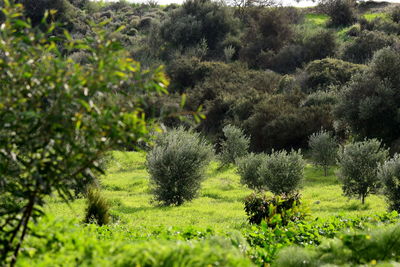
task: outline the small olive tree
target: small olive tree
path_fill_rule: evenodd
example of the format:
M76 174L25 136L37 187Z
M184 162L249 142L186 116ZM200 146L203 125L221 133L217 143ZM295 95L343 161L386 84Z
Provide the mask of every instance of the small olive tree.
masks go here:
M239 159L236 162L237 168L237 172L240 176L241 183L245 185L249 188L254 190L259 191L266 189L266 186L264 182L258 172L258 170L263 162L265 161L266 155L264 154L257 154L251 153Z
M228 125L223 128L224 138L221 143L221 150L220 159L223 165L232 164L230 163L235 163L235 160L246 155L248 152L250 143L250 139L244 134L243 130L233 125Z
M140 140L148 140L149 130L153 128L141 110L146 101L140 97L151 92L158 93L166 92L167 81L160 68L154 71L142 70L140 64L129 58L101 27L92 29L97 33L81 41L74 41L67 32L63 40L50 38L55 25L49 25L48 30L42 32L34 29L30 23L22 20L23 9L21 5L15 5L4 0L2 12L5 16L0 33L0 202L0 263L14 265L23 241L29 230L30 222L43 214L43 207L49 196L55 193L65 201L71 200L73 196L71 189L98 171L102 171L100 165L100 159L107 151L118 146L135 144ZM84 65L65 59L57 47L62 47L67 52L82 50L88 54L89 63ZM115 97L123 93L123 101Z
M375 193L379 186L379 180L377 174L377 167L387 159L388 155L388 150L382 147L381 142L376 139L366 140L365 141L350 143L344 146L338 153L339 178L342 183L343 194L349 197L356 196L361 199L363 205L365 202L365 198L371 193Z
M324 170L324 175L327 176L329 166L335 164L338 148L338 143L331 133L327 131L321 130L322 131L312 134L309 138L308 144L310 149L312 159L314 163L321 166Z
M304 169L305 163L300 152L301 151L293 151L289 152L285 151L280 151L276 152L273 152L265 158L258 170L258 174L265 185L272 193L276 195L285 194L291 194L295 192L299 188L304 177Z
M383 164L379 166L378 171L378 179L382 182L384 189L384 193L389 203L389 210L395 210L400 212L400 154L395 154L393 158L387 161Z
M182 128L178 128L167 132L158 136L152 149L147 155L146 165L150 176L150 187L156 201L164 205L180 205L195 198L203 180L205 168L210 162L213 152L212 148L198 133L191 131L187 131Z

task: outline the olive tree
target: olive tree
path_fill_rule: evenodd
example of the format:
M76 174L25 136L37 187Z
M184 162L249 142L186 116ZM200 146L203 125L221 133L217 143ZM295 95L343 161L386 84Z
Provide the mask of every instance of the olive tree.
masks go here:
M211 147L198 133L191 131L187 131L182 128L178 128L159 135L152 150L147 154L146 163L147 168L150 175L150 187L156 201L163 205L180 205L195 198L203 180L206 167L210 161L213 152Z
M400 212L400 154L395 154L393 158L387 161L383 164L379 166L378 171L378 179L382 182L384 191L384 195L386 196L388 203L389 201L389 206L390 210L395 210Z
M388 150L382 147L381 142L376 139L366 140L365 141L350 143L344 146L338 153L339 178L342 183L343 194L349 197L356 196L361 200L363 205L365 202L365 198L371 193L375 193L379 187L379 180L377 174L378 166L384 162L388 156Z
M270 155L266 156L265 159L261 164L258 170L258 174L265 185L272 193L276 195L285 194L291 194L298 190L304 177L304 169L305 163L300 152L301 151L293 151L289 152L285 151L273 151Z
M104 153L117 145L134 144L141 140L147 140L148 133L155 125L149 122L142 112L141 106L144 102L140 95L166 92L167 81L161 69L153 70L142 70L140 64L129 58L119 47L110 36L98 28L92 29L97 33L83 41L73 41L67 32L64 40L53 40L49 38L55 25L49 25L47 32L39 32L21 18L23 6L11 4L6 0L4 9L5 21L1 26L0 39L0 222L0 262L14 265L23 241L29 230L30 222L43 214L43 207L48 196L56 193L65 201L69 201L73 196L71 189L82 180L101 170L99 161ZM84 65L65 59L58 49L59 45L67 51L83 50L88 54L89 63ZM121 93L124 97L118 98Z
M225 126L222 130L224 134L224 139L221 143L221 150L220 159L223 165L226 165L231 163L235 163L236 159L245 156L248 152L250 144L250 139L244 134L243 130L233 125L229 125Z
M324 175L327 176L327 172L330 165L333 165L336 161L336 157L338 149L338 144L336 140L329 131L320 130L322 131L315 133L310 136L308 143L311 153L311 157L314 163L319 165L323 167L324 171Z

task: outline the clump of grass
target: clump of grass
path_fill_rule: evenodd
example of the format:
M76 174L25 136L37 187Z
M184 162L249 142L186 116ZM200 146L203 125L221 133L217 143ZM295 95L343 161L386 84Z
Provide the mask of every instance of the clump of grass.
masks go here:
M85 219L85 223L95 223L101 226L109 224L110 220L110 216L109 212L110 208L107 201L101 193L100 189L94 186L90 186L87 191L87 205Z

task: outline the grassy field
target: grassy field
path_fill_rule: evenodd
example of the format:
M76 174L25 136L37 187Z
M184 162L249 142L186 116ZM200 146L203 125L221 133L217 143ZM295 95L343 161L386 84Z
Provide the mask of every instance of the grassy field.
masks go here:
M252 192L240 183L240 179L233 167L218 171L218 165L215 161L209 166L206 177L198 198L179 207L159 207L151 202L152 196L149 192L148 185L149 179L145 166L145 154L137 152L114 152L113 159L105 176L101 178L103 192L110 202L113 216L120 224L140 229L144 232L153 230L155 228L173 227L182 228L192 226L203 229L210 228L216 231L226 231L242 228L246 223L246 217L243 207L243 198ZM342 195L342 191L335 175L335 169L331 169L328 176L324 178L322 170L308 163L305 170L305 182L302 190L303 200L309 208L313 217L327 218L331 216L340 215L346 216L363 215L385 212L386 208L384 198L380 196L369 196L365 205L361 205L360 200L350 200ZM78 199L69 206L56 199L52 199L45 210L56 217L75 218L82 219L84 215L85 199Z

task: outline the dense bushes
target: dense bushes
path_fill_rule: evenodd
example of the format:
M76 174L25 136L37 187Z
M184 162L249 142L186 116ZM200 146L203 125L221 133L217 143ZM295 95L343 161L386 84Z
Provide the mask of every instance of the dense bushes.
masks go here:
M371 59L375 52L385 47L393 45L395 42L395 38L384 33L377 31L362 31L359 36L356 37L351 41L345 44L341 51L342 55L342 59L355 63L364 64Z
M366 72L359 75L354 76L351 82L342 89L335 110L335 116L340 120L348 124L354 133L363 138L376 138L380 139L388 146L396 143L400 135L400 118L398 115L398 110L400 106L400 79L398 73L400 66L400 54L394 49L386 48L376 53Z
M229 36L234 36L237 34L238 26L238 20L234 18L229 9L220 3L214 2L207 0L188 0L179 8L172 11L168 20L163 25L161 29L162 36L172 48L178 49L182 49L183 53L188 48L196 46L198 44L204 39L210 55L217 56L223 52L223 41Z
M367 196L372 193L376 193L378 188L380 187L380 182L377 176L377 172L378 166L386 160L388 156L388 151L382 147L381 143L375 139L347 144L338 153L339 177L342 183L343 183L342 188L345 195L351 197L356 196L364 203Z
M325 58L327 59L318 60L310 62L305 68L304 71L306 76L304 81L303 90L307 92L314 92L318 90L325 90L331 86L335 86L342 85L346 84L350 80L353 75L362 72L365 68L365 66L352 63L336 59L330 58Z
M288 16L287 11L283 8L270 8L268 9L253 9L250 18L249 24L243 37L244 46L240 52L240 58L250 66L250 67L261 68L268 66L271 59L275 52L277 51L291 40L293 36L293 30L291 25L292 23Z
M178 128L167 132L158 136L152 149L147 155L146 162L147 168L150 175L151 190L154 195L155 201L159 202L163 205L180 205L195 198L202 182L204 174L204 169L210 161L212 153L212 149L209 144L196 133L192 131L186 131L182 128Z
M387 161L379 167L378 172L378 177L382 183L384 188L384 194L388 201L389 205L389 209L394 210L400 213L400 155L396 154L393 158Z

